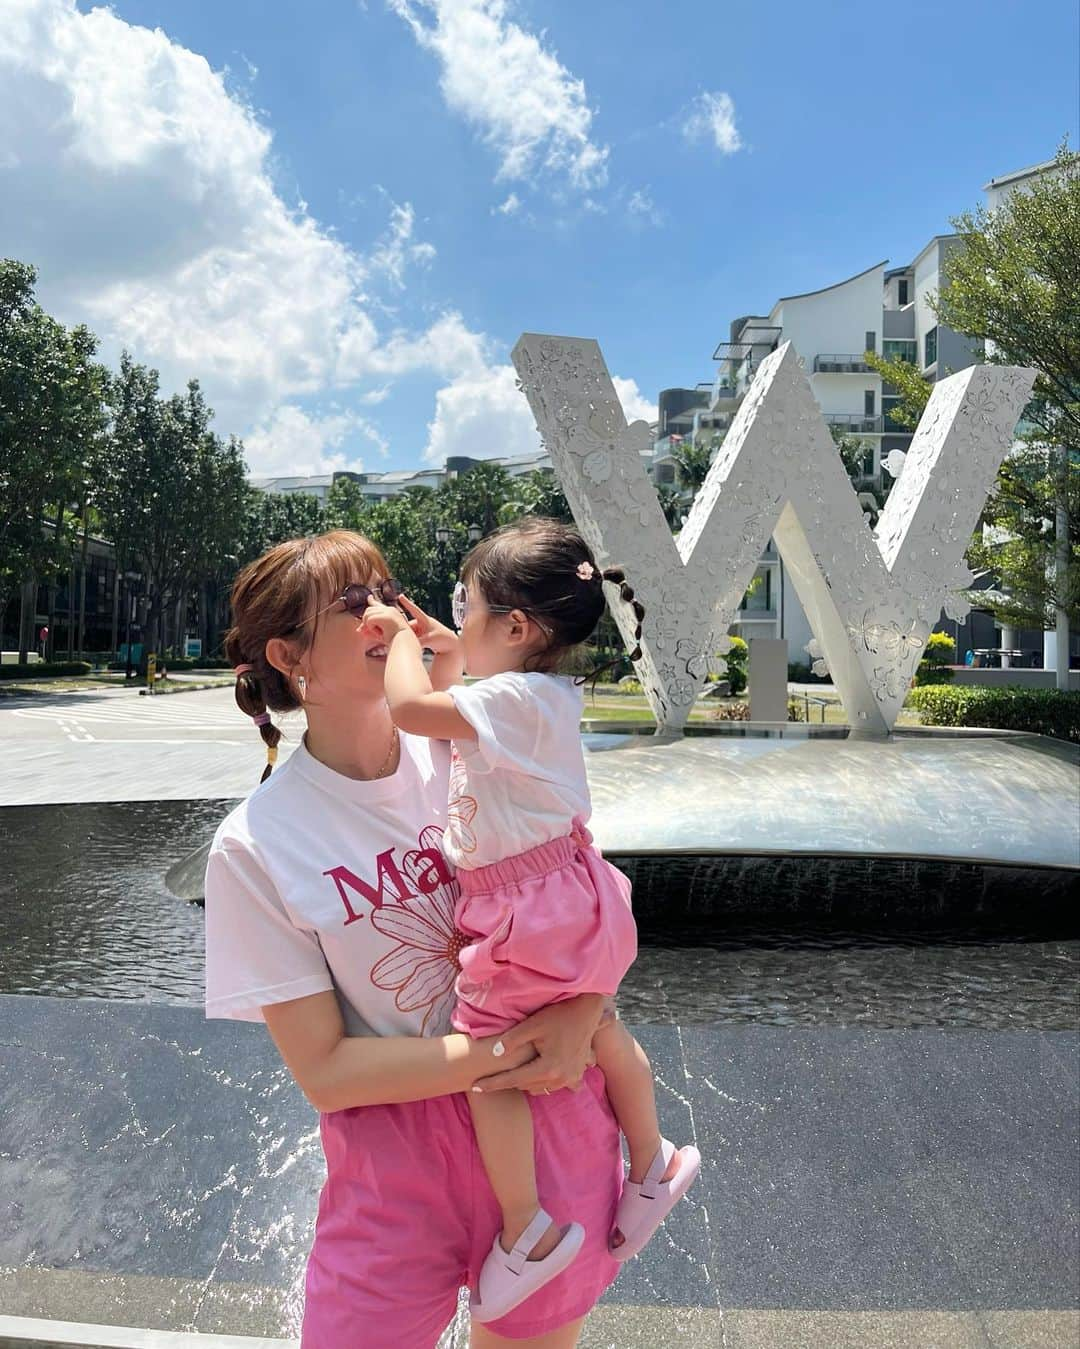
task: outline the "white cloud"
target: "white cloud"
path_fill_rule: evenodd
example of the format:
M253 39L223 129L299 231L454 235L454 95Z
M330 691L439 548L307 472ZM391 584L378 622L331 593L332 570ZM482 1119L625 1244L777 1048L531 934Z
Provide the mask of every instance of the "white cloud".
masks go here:
M724 154L732 154L742 148L743 142L735 123L735 108L732 98L725 92L706 92L699 95L694 101L683 125L683 134L690 140L711 138L716 147Z
M302 475L324 473L346 468L361 472L364 463L345 442L359 437L373 444L383 454L387 446L376 429L362 418L350 412L337 412L321 416L309 414L295 404L283 404L264 422L252 431L245 443L249 467L254 476Z
M531 410L525 396L517 387L515 368L507 363L471 369L437 392L435 414L428 428L429 436L424 458L438 465L449 455L467 455L477 458L492 458L537 452L542 448ZM613 376L613 383L628 422L638 419L655 422L658 408L643 397L634 380Z
M458 374L484 343L454 315L425 334L386 337L379 332L362 289L384 281L400 288L409 266L431 262L433 246L415 240L413 207L391 203L390 227L366 259L322 228L302 204L289 207L274 185L271 134L203 58L157 32L126 23L104 7L81 13L72 0L5 0L0 42L0 231L4 252L37 265L41 303L67 322L87 321L103 340L103 357L114 361L122 345L160 370L167 390L198 376L225 432L254 433L252 455L279 462L291 444L307 463L325 461L334 418L305 417L305 428L286 407L295 399L324 397L348 385L422 367Z
M657 404L646 399L639 389L635 380L612 375L612 382L628 422L632 422L639 419L651 423L658 420L658 409Z
M418 43L437 56L441 64L441 87L447 106L477 128L482 138L499 155L499 179L532 181L539 171L566 178L574 188L588 189L606 182L608 149L591 139L593 113L588 104L583 80L575 78L536 37L508 19L506 0L386 0L389 8L407 22Z
M653 201L649 192L644 189L638 189L632 193L627 203L627 210L629 215L642 223L658 226L664 222L662 213Z
M511 192L509 195L499 206L492 208L492 213L497 213L508 216L517 212L521 206L521 201L515 193Z
M436 256L435 246L425 242L412 243L415 215L412 205L391 203L391 222L388 230L368 257L369 266L373 271L384 274L399 289L404 286L406 268L410 262L429 266Z

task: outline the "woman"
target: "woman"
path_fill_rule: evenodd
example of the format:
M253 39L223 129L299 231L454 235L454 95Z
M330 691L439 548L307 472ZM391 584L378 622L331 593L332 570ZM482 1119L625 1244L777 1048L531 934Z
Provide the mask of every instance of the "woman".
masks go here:
M472 1328L472 1349L512 1344L540 1349L573 1349L587 1312L618 1270L606 1247L623 1174L618 1132L588 1047L603 1014L601 998L588 995L544 1010L496 1040L447 1033L461 938L452 925L456 886L440 846L447 815L449 747L395 730L383 693L386 649L361 627L369 592L393 600L397 589L377 548L356 533L336 532L281 544L243 570L234 587L226 650L237 669L237 702L259 728L269 753L263 784L222 823L210 853L206 883L208 1015L264 1020L284 1061L320 1117L327 1171L307 1273L302 1349L431 1349L453 1316L460 1285L474 1281L501 1221L475 1143L464 1091L520 1087L530 1092L537 1117L537 1166L556 1221L578 1215L588 1234L582 1253L567 1271L501 1321ZM456 638L446 628L419 620L423 643L434 651L432 680L443 689L462 676ZM305 710L307 734L287 763L271 775L280 735L267 711Z

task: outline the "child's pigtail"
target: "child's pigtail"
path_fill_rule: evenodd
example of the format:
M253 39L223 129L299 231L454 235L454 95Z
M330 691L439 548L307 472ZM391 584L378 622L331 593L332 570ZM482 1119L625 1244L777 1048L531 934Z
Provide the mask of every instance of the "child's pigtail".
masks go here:
M618 585L621 599L631 606L636 620L636 626L634 634L635 648L628 656L633 663L641 660L643 655L640 642L645 614L645 608L641 601L635 598L635 593L626 580L624 571L616 566L604 570L601 574L603 580Z

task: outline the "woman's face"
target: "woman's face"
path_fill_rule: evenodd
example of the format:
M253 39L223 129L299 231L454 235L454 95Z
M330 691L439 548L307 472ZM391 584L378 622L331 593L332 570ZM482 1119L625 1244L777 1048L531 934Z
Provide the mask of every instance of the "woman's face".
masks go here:
M313 620L314 634L308 649L299 658L297 673L303 673L307 681L306 701L331 706L338 701L373 700L383 696L387 647L372 634L363 632L362 618L349 612L340 599L333 599L323 613ZM357 584L372 586L382 577L367 576L354 578Z

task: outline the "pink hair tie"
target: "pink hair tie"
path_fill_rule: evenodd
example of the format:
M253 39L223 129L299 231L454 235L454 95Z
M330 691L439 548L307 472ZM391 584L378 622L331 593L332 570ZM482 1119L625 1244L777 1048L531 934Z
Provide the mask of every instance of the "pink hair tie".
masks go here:
M271 723L271 716L269 712L265 712L252 717L253 723L259 727Z
M238 677L244 673L253 671L254 668L252 664L245 663L234 666L234 674Z

